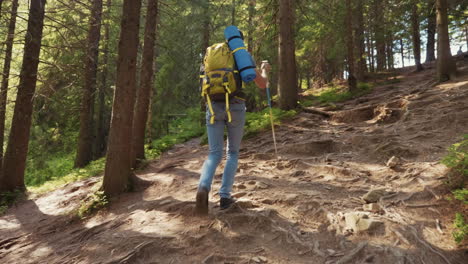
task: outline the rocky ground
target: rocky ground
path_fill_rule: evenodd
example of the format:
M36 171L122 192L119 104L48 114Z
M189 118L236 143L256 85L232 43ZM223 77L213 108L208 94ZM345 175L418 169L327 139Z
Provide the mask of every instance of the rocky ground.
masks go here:
M456 209L468 216L467 207L456 207L446 199L447 188L444 183L448 170L438 162L447 152L447 148L468 133L468 67L460 62L460 75L457 80L437 85L433 80L434 68L418 73L403 73L387 84L376 87L371 94L342 104L339 111L318 111L310 109L276 127L279 157L275 158L271 134L267 131L257 137L244 140L234 191L239 203L227 210L219 211L218 196L222 166L218 171L210 198L210 214L203 217L192 214L200 169L207 154L207 146L200 146L197 139L177 146L136 174L141 179L136 190L113 200L107 208L83 220L78 220L73 212L89 194L98 188L99 177L70 184L38 198L20 202L0 218L0 263L317 263L376 263L380 264L409 263L466 263L468 252L466 245L456 245L451 235L453 217Z

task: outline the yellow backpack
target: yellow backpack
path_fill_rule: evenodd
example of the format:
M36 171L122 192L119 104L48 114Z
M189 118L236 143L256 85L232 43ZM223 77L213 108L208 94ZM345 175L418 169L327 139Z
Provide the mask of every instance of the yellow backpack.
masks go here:
M215 117L211 102L213 100L225 100L226 104L226 110L228 117L228 121L231 122L231 115L229 109L229 99L232 94L238 90L235 74L238 74L235 63L233 53L230 49L227 43L217 43L207 48L204 60L204 68L205 74L200 76L201 80L201 95L206 98L206 101L211 114L210 124L213 124Z

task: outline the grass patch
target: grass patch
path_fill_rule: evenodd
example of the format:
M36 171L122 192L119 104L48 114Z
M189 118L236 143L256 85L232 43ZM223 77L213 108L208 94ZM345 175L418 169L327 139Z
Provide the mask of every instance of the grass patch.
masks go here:
M329 105L333 105L333 103L341 102L365 95L371 92L373 88L373 85L369 83L363 83L359 82L357 86L357 91L353 92L349 91L347 86L342 85L338 86L334 84L324 89L314 92L312 92L312 96L307 96L300 104L305 107L309 107L315 105L322 105L320 106Z
M454 198L460 201L464 205L468 205L468 189L466 189L466 185L468 176L468 135L464 135L464 140L449 147L447 156L442 159L442 163L450 168L446 183L451 189L455 189L452 192ZM468 237L468 224L462 213L456 212L454 222L454 227L455 229L452 234L456 242L460 243Z
M6 192L0 193L0 216L4 214L9 207L13 204L24 194L23 192L18 190L19 191L10 192Z
M262 111L258 112L251 112L253 113L247 112L246 115L246 122L244 132L244 137L248 138L258 134L258 133L271 127L270 111L268 107ZM281 120L293 117L298 113L293 110L286 111L276 108L272 108L273 124L279 124Z
M106 196L103 191L96 191L91 195L86 198L82 203L77 213L78 217L82 219L101 209L105 207L109 202Z

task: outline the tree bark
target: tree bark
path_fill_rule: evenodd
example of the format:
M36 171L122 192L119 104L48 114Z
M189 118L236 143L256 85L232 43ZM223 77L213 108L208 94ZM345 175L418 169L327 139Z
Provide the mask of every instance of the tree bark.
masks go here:
M9 83L12 55L16 24L17 13L18 7L18 0L13 0L11 10L11 16L9 22L8 28L8 32L5 43L6 43L5 56L2 75L2 80L0 88L0 169L3 164L3 158L4 142L6 111L8 89ZM1 169L0 172L0 178L2 178L1 173ZM1 7L1 1L0 4Z
M394 69L394 57L393 46L394 48L393 39L393 34L392 36L391 32L387 32L386 48L387 60L388 69Z
M133 167L136 167L139 161L145 159L144 145L145 141L145 132L151 95L151 91L154 84L154 58L156 38L157 19L158 11L158 0L148 0L148 6L146 19L142 66L140 86L137 92L137 97L133 125Z
M346 17L345 21L346 33L347 53L348 75L348 87L350 92L355 92L357 88L357 81L355 75L355 69L354 51L352 19L352 12L353 8L352 7L351 0L346 0Z
M93 3L89 23L89 27L87 45L87 51L85 59L85 80L82 97L80 116L80 127L78 139L78 147L74 167L80 168L89 164L93 157L93 126L94 104L96 85L97 67L98 63L100 34L102 15L102 0L94 0Z
M418 10L417 1L413 0L412 7L411 21L412 27L412 34L413 50L415 61L416 67L416 71L422 71L423 69L421 62L421 50L420 46L421 46L419 26L419 17Z
M295 58L294 25L294 0L280 0L279 13L279 57L279 105L281 109L286 110L292 109L296 107L298 98L297 89L297 71Z
M375 72L375 61L373 49L374 48L372 42L372 31L369 30L367 36L367 44L369 63L369 68L370 72Z
M426 58L425 62L427 63L428 62L435 61L435 44L436 22L435 0L429 0L428 7L428 20L427 37L426 54Z
M101 78L101 84L98 91L97 113L96 130L96 139L94 142L94 159L97 159L101 157L105 154L107 143L106 137L108 133L109 127L109 120L106 116L106 103L105 105L106 90L108 90L109 56L110 29L110 16L111 12L112 0L107 0L106 6L107 12L107 17L108 21L104 25L104 37L103 60L102 64L103 66Z
M236 21L236 1L234 0L232 0L232 10L231 10L232 12L231 17L232 15L231 20L231 25L235 25Z
M10 134L3 165L3 175L2 182L0 189L4 191L12 191L16 189L25 190L24 177L32 115L33 99L36 87L38 65L41 46L44 17L46 0L36 1L31 1L25 44L24 49L23 61L20 74L20 78Z
M251 0L249 1L248 18L248 35L247 44L249 53L253 55L254 56L253 52L254 50L253 36L254 30L253 18L255 14L255 12L256 0Z
M400 50L402 62L402 66L403 68L405 67L404 64L405 66L404 61L404 47L403 40L401 37L400 42Z
M451 54L448 27L447 0L436 0L437 18L437 33L438 37L437 42L437 77L439 81L443 82L454 78L456 73L456 66Z
M202 42L202 46L201 48L203 56L206 55L206 50L209 46L210 38L210 18L209 14L210 4L210 0L205 0L204 5L205 3L204 10L203 30L202 35L203 37ZM202 128L205 124L205 112L206 106L203 98L200 97L200 112L202 113L200 116L200 125ZM200 92L201 90L201 79L200 81ZM203 57L202 59L202 64L203 62ZM202 74L202 72L199 73Z
M359 82L364 80L365 73L367 70L365 54L365 46L364 23L364 17L363 0L358 0L357 3L356 13L357 17L356 37L357 55L357 64L356 77Z
M384 0L376 0L374 3L374 12L376 20L374 26L374 30L376 46L377 54L377 71L381 71L385 70L386 64L386 50L385 46L384 15L384 10L386 7Z
M133 116L136 91L136 70L137 52L139 41L139 26L141 7L141 0L124 0L123 5L123 11L118 52L118 58L116 76L116 88L114 98L110 131L103 184L104 193L108 196L113 196L125 191L131 171L132 131Z

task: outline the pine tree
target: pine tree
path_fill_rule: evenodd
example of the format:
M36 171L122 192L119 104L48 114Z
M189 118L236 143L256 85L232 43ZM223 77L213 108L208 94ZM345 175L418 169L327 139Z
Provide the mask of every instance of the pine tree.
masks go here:
M450 43L448 29L447 0L436 0L437 18L437 33L438 37L437 42L437 77L439 81L444 81L449 80L455 77L456 71L456 66L451 54L450 47Z

